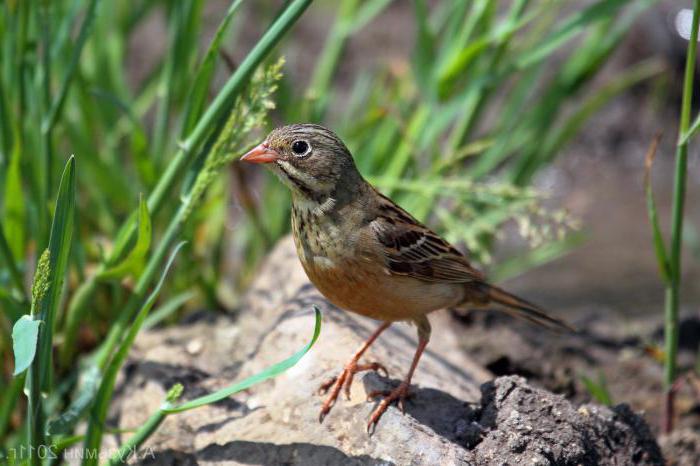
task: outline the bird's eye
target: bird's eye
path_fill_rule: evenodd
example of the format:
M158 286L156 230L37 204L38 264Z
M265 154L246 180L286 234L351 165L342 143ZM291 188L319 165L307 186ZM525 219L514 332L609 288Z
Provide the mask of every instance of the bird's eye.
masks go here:
M292 150L295 154L300 156L302 155L306 155L310 148L309 145L306 141L301 140L297 140L292 143Z

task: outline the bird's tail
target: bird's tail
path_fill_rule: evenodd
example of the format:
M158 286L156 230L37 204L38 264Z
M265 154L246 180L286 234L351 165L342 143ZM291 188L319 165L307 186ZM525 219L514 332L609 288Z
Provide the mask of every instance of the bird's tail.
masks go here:
M576 332L574 328L564 321L549 315L543 309L496 286L485 283L481 283L478 287L483 296L488 303L495 303L503 307L503 311L509 314L549 328L555 330L561 331Z

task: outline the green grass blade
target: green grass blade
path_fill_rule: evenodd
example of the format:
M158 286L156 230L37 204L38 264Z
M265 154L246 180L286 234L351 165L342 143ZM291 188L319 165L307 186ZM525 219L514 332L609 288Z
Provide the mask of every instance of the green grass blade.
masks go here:
M49 132L54 126L62 111L70 85L77 69L84 46L91 32L97 6L98 0L90 0L73 51L66 73L62 80L59 92L52 104L45 119L42 123L42 132Z
M109 466L124 465L140 447L157 429L167 416L161 408L151 415L145 422L110 458L108 464ZM175 402L181 395L184 387L179 383L171 387L167 393L163 406L167 406Z
M4 439L9 426L12 414L17 402L21 397L22 389L24 385L24 377L10 379L7 385L3 385L0 394L0 440ZM0 459L2 459L1 453L0 455Z
M475 68L475 74L480 78L464 80L463 103L463 111L450 134L449 149L454 151L468 140L477 125L486 106L492 101L492 97L496 91L502 88L504 81L511 76L500 72L501 68L509 68L514 59L513 55L509 53L512 41L518 29L510 29L499 40L493 51L485 51L484 56L475 61L479 66ZM528 22L523 17L529 0L519 0L512 3L510 10L502 27L507 28L511 25ZM519 87L531 92L532 86L528 84L533 82L532 77L537 73L537 67L533 67L525 72L525 76L517 76L520 81L516 86L516 101ZM477 24L485 31L490 29L487 23L489 16L489 8L484 8L478 12L481 17ZM445 98L453 92L447 82L443 81L440 87L440 95ZM510 106L506 104L502 108L521 108L517 105ZM542 11L534 11L531 16L536 16ZM461 50L455 50L453 54L460 54ZM507 112L516 116L518 112Z
M652 142L647 152L645 159L645 172L644 185L648 217L652 229L654 249L660 274L663 280L666 284L670 284L671 278L671 274L669 258L659 221L655 198L654 197L651 176L653 163L661 136L657 135Z
M189 60L192 55L192 48L196 49L197 40L196 33L196 19L201 13L202 0L187 2L176 2L171 5L171 14L169 36L169 50L164 64L158 89L159 99L153 131L153 149L154 157L157 161L163 157L166 146L166 137L172 109L177 92L178 81L182 81L178 70L187 69L190 65Z
M460 50L452 57L444 63L438 73L438 83L441 88L448 86L450 82L463 75L474 60L480 57L487 48L500 45L506 42L518 31L525 27L533 19L534 13L523 17L517 17L507 23L502 25L498 28L491 30L483 36L477 38L472 41L465 47ZM446 94L446 89L441 91Z
M84 435L72 435L74 436L63 437L55 441L55 442L52 446L52 452L58 455L65 450L70 447L77 444L84 439Z
M225 399L232 395L280 374L296 364L312 347L318 339L321 328L321 311L314 305L315 317L315 325L313 335L309 343L290 357L280 362L275 364L256 374L232 385L205 396L177 405L163 408L162 411L169 414L182 412L193 409Z
M241 4L243 0L234 0L230 5L225 15L221 21L201 63L197 70L185 108L183 123L181 134L181 138L185 138L195 126L196 122L200 117L204 109L216 66L216 61L223 40L230 24Z
M44 324L41 329L40 335L38 361L40 366L41 382L41 389L48 392L51 388L53 332L54 321L61 301L60 297L63 291L63 285L67 272L69 255L75 219L75 158L71 156L65 166L59 187L49 241L49 288L39 307L39 315Z
M433 70L432 63L436 47L436 40L429 23L429 12L428 7L424 0L414 0L414 14L417 25L417 29L416 42L413 59L413 67L417 82L421 89L429 95L434 95L435 87L433 81Z
M21 317L26 310L27 302L18 300L7 292L10 291L0 287L0 306L4 315L8 322L14 322ZM4 332L3 335L7 335Z
M306 91L307 105L308 110L300 118L305 121L316 122L322 121L330 95L330 87L332 79L345 46L348 35L358 4L358 0L343 0L339 6L336 19L328 35Z
M0 258L7 266L16 289L20 292L25 302L28 301L24 287L22 275L14 259L13 254L4 234L4 229L3 222L0 220Z
M45 421L46 412L44 395L52 392L53 323L60 303L60 296L63 290L63 284L66 274L74 224L75 194L75 159L71 156L65 166L59 187L50 236L48 249L42 254L37 267L32 293L32 316L43 323L39 330L37 353L27 373L25 391L28 397L27 419L28 435L28 447L37 449L46 444ZM33 466L39 466L41 462L37 454L30 456L30 461Z
M354 34L363 28L377 16L380 14L388 7L392 0L365 0L359 7L347 32L348 35Z
M537 169L550 163L556 155L580 130L587 121L613 99L624 91L641 82L660 74L664 69L664 64L656 59L650 59L634 65L587 97L572 114L565 119L563 123L554 128L549 127L544 135L544 141L535 142L535 149L530 152L531 158L522 157L513 169L512 178L516 184L522 184L535 174Z
M526 68L545 59L567 42L590 25L598 21L602 21L615 16L623 7L629 3L629 0L600 0L595 3L581 10L576 11L567 19L562 22L561 26L546 37L537 47L522 54L516 64L516 68Z
M500 282L517 276L526 271L547 263L565 255L583 243L585 239L585 235L578 233L568 234L563 240L549 242L541 246L521 254L498 263L489 273L494 282Z
M288 4L236 70L217 96L204 113L192 131L182 145L186 152L203 142L213 126L220 122L218 130L225 120L225 116L232 107L235 99L240 93L257 67L287 31L298 19L310 4L312 0L294 0Z
M612 406L613 402L612 397L608 389L607 382L605 377L602 371L599 371L598 376L598 381L595 381L586 376L581 375L581 380L587 390L596 401L606 406Z
M392 178L397 179L401 178L403 174L412 161L412 156L415 155L414 148L414 141L407 137L403 137L398 147L395 148L394 156L392 157L386 170L386 175ZM407 125L405 135L410 135L421 134L424 127L430 121L431 113L429 106L418 106ZM386 194L391 196L391 193Z
M143 267L145 259L151 244L152 236L152 230L151 219L148 210L147 204L143 196L140 196L137 218L137 236L136 243L128 255L121 262L114 266L109 268L98 274L99 280L117 279L122 278L129 274L137 276Z
M698 114L688 130L682 134L678 144L681 145L687 144L691 138L693 138L700 130L700 114Z
M68 409L56 418L48 420L47 429L48 435L69 434L87 411L95 397L100 379L100 370L95 366L90 366L82 375L82 381L75 397Z
M157 325L169 317L188 301L194 297L196 293L193 291L186 291L173 297L151 312L150 312L143 325L143 329L149 329Z
M122 342L116 355L110 362L105 371L99 387L92 410L85 440L85 451L99 451L103 433L105 420L114 389L117 375L127 357L129 352L144 321L156 300L167 275L178 252L185 243L181 242L175 247L162 272L160 279L149 296L143 304ZM98 457L83 459L83 466L96 466Z
M0 154L9 154L13 145L13 130L12 130L8 100L6 87L0 74Z
M670 282L666 288L665 322L664 337L665 348L664 357L664 382L665 396L664 423L663 427L664 433L670 433L675 415L674 410L674 386L677 376L677 355L679 343L679 313L682 272L681 268L686 195L688 147L687 143L679 143L676 148L672 212L671 219L671 234L669 250L669 268ZM698 34L698 29L700 22L700 0L694 0L693 5L693 16L685 66L681 109L678 134L678 141L683 140L682 135L688 131L690 123L692 105L697 54Z
M6 173L4 191L4 232L13 257L15 261L21 261L24 257L26 237L26 207L27 209L24 193L22 187L21 158L19 146L15 146L12 151L9 166Z
M440 53L436 62L437 70L439 76L444 70L446 63L450 61L474 40L473 35L477 29L483 29L482 26L488 16L489 4L489 0L477 0L473 2L454 2L449 6L445 6L445 13L446 17L445 32L443 38L444 42Z

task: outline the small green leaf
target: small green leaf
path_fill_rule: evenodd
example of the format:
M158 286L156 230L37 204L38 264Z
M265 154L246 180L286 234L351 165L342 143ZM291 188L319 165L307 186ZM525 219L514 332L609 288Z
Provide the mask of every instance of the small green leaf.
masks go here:
M166 403L173 403L182 395L184 388L182 384L178 383L171 387L171 388L166 395Z
M136 243L134 247L127 257L118 264L108 269L101 273L98 278L102 280L115 279L123 278L129 274L137 275L143 267L144 261L150 247L152 236L152 226L147 204L142 195L139 200L138 219L138 231Z
M13 376L17 376L26 370L30 366L36 355L39 327L42 321L34 319L31 315L24 315L14 324L12 333L14 357L15 357L15 368Z
M169 414L183 412L222 400L234 394L251 387L273 377L277 376L296 364L311 348L317 340L321 329L321 311L314 305L315 317L315 326L313 335L311 341L303 348L288 358L252 376L234 384L210 394L189 401L180 405L170 407L166 406L160 410Z

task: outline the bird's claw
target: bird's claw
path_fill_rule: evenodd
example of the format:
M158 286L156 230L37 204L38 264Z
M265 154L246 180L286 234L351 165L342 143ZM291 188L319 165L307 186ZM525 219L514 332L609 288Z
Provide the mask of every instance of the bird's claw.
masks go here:
M377 407L372 413L369 421L367 425L367 432L371 435L374 431L381 417L392 403L398 400L398 406L405 415L405 400L413 395L409 390L409 384L404 381L398 387L391 391L383 390L373 391L368 395L368 399L372 399L380 396L384 397Z
M388 375L388 371L382 364L375 362L360 365L354 360L349 363L337 377L334 377L325 382L319 387L318 392L322 395L330 392L323 404L319 416L319 422L322 423L324 419L334 405L341 390L344 389L346 399L350 399L350 391L354 377L356 373L370 370L383 372L386 377Z
M384 377L388 377L388 371L385 366L380 363L376 362L372 362L364 365L359 365L357 372L365 371L370 370L376 372L381 372Z
M320 385L317 391L319 395L323 395L327 393L331 386L335 383L338 378L339 377L335 376L330 378L326 381Z
M350 392L355 372L356 373L366 371L370 371L379 372L383 373L384 377L388 377L388 372L385 366L377 362L374 362L362 365L357 365L354 371L349 373L348 377L344 385L344 391L346 400L350 400Z
M324 405L319 414L319 423L323 423L323 421L328 413L330 412L331 406L326 407L324 403Z

